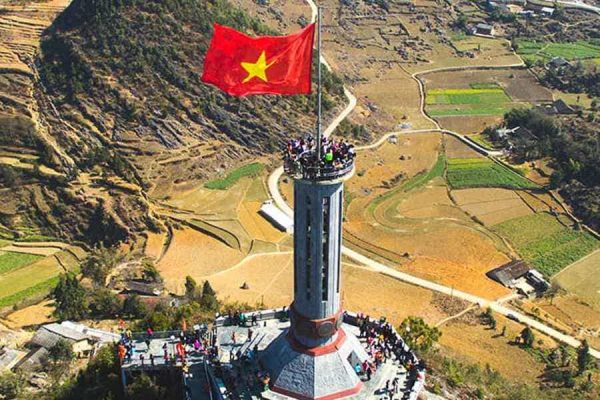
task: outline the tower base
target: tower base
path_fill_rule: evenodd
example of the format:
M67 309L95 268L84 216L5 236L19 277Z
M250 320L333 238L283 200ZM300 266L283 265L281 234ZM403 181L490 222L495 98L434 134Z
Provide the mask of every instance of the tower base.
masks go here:
M270 343L261 356L261 362L271 375L271 390L284 396L303 400L330 400L342 398L354 395L361 391L363 384L355 372L354 367L357 363L362 364L368 357L367 353L355 335L347 332L343 325L338 332L339 338L333 343L322 348L304 350L290 335L286 328L275 340Z

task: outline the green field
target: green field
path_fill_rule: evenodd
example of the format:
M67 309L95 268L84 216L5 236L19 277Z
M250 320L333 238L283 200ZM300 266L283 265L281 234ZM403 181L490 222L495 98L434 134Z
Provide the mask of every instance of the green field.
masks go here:
M64 270L57 260L58 257L68 270L75 272L79 271L79 262L69 251L62 251L52 256L44 257L27 254L15 253L11 253L7 252L0 256L0 307L4 307L16 304L32 296L41 296L46 295L58 280L58 275L64 272ZM78 248L74 248L77 254L81 253ZM12 258L4 258L8 254ZM10 262L2 262L10 259ZM18 255L16 258L12 255Z
M517 41L518 46L517 53L522 56L525 60L529 60L533 62L540 60L546 62L555 57L562 57L568 60L573 60L595 58L600 57L600 44L593 42L579 41L571 43L562 43L540 42L522 40Z
M555 217L546 213L539 213L506 221L494 227L497 232L509 240L524 260L547 276L551 276L600 247L600 242L586 232L576 231L566 226Z
M245 177L254 177L260 174L264 170L264 165L260 163L253 163L241 167L231 172L224 178L211 181L205 183L204 187L209 189L224 190L228 189L241 179Z
M516 106L520 106L520 103L512 103L511 98L507 95L503 89L492 83L473 83L471 89L432 89L427 92L426 103L428 106L428 114L433 117L456 116L487 116L502 115Z
M43 258L42 256L21 253L11 252L3 252L0 256L0 274L2 274L10 271L30 264Z
M494 187L514 189L532 189L540 187L510 169L487 158L468 158L466 159L449 159L447 163L448 167L447 178L448 182L452 189L472 188L481 187Z
M478 104L482 103L489 104L500 104L511 101L502 88L472 88L470 89L432 89L427 92L427 104L433 105L446 104L451 104L455 105L460 104Z

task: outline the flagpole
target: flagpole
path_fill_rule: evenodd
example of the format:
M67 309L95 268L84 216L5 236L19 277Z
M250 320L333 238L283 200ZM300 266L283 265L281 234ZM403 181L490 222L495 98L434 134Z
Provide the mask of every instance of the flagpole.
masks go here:
M322 150L321 146L322 138L322 76L321 53L321 43L322 45L321 36L322 32L321 23L321 7L319 4L317 15L317 19L318 41L317 46L318 68L317 95L317 139L316 137L317 145L317 167L320 167L320 164L322 156Z

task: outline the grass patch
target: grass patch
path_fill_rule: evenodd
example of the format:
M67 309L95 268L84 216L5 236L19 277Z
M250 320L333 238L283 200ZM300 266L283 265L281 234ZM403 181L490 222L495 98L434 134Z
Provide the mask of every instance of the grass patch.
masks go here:
M472 188L481 187L496 187L512 189L534 189L540 187L510 169L489 159L483 158L468 158L466 159L452 159L448 160L448 171L447 176L448 182L452 189Z
M510 241L524 260L544 274L549 277L554 275L567 266L578 260L600 247L600 242L585 231L576 231L560 223L558 219L547 213L539 213L528 216L506 221L494 227L496 231Z
M23 267L41 259L45 257L41 256L22 253L10 252L3 252L3 254L0 254L0 275L18 268Z
M370 213L374 212L375 208L383 202L401 192L407 192L424 185L428 182L436 177L442 176L443 174L446 161L445 154L440 151L436 162L431 170L420 173L409 179L397 187L377 197L368 205L367 210Z
M56 287L59 280L58 275L45 281L39 283L26 289L10 295L0 298L0 307L5 307L13 305L18 303L26 299L34 296L43 294L47 294Z
M512 101L511 100L502 88L480 88L472 89L435 89L427 91L427 104L481 104L499 104Z
M600 44L595 41L580 41L568 43L534 42L536 41L518 40L518 46L517 53L523 56L523 58L533 61L541 60L546 62L555 57L562 57L568 60L574 60L596 58L600 57Z
M498 116L503 115L513 108L524 105L519 103L513 103L511 99L502 88L493 83L473 83L471 89L432 89L427 92L426 103L428 106L428 114L433 117L462 116Z
M231 172L224 178L210 181L203 186L209 189L224 190L228 189L231 187L241 179L245 177L255 177L259 175L264 169L264 165L260 163L253 163L241 167Z

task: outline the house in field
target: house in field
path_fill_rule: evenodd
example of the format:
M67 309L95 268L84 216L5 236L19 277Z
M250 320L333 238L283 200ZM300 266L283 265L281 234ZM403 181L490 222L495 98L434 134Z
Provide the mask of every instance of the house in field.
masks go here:
M30 350L25 357L21 358L15 366L14 369L26 371L32 371L40 367L47 359L50 351L61 339L71 344L74 354L78 357L86 357L90 355L94 349L108 343L116 343L120 339L119 335L109 332L97 329L90 328L82 324L69 321L65 321L61 323L53 323L40 327L36 333L27 345Z
M550 70L559 71L570 68L572 66L565 58L561 57L553 57L546 65L546 69Z
M532 268L524 260L514 260L488 272L487 276L508 288L514 289L521 294L530 297L534 297L546 291L551 286L540 272Z
M555 9L551 7L542 7L540 11L541 15L548 17L552 17L554 15Z
M473 35L477 35L489 37L493 37L495 33L495 31L494 27L488 24L482 23L478 23L480 24L477 24L473 31Z
M161 296L164 292L164 288L162 284L158 283L151 283L139 280L131 280L126 283L125 287L121 293L130 295L135 294L142 296L152 296L157 297Z
M540 105L536 107L536 111L537 110L547 115L569 115L576 114L581 108L577 106L572 106L568 104L562 99L559 99L551 103Z
M73 351L77 357L83 357L89 355L93 347L90 338L85 334L69 327L56 323L52 323L41 327L36 333L29 343L29 346L33 348L42 348L49 350L57 344L60 340L64 340L71 344L73 348Z

